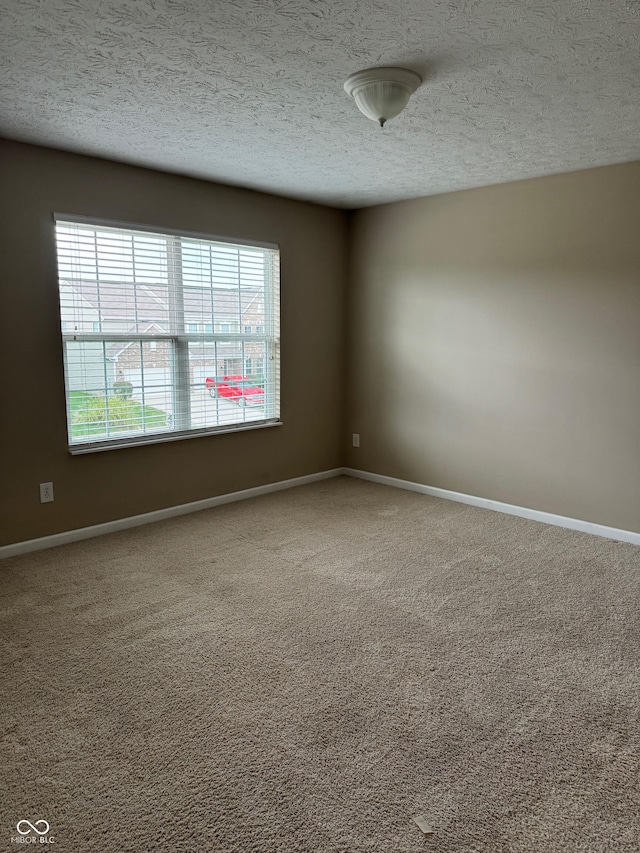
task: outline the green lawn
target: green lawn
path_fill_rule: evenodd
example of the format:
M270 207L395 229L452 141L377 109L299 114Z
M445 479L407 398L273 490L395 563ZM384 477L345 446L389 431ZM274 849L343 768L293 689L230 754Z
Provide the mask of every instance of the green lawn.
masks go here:
M96 395L81 391L70 392L71 425L72 439L79 440L108 432L122 432L141 431L145 428L155 430L166 426L166 413L152 406L142 405L136 401L119 396Z

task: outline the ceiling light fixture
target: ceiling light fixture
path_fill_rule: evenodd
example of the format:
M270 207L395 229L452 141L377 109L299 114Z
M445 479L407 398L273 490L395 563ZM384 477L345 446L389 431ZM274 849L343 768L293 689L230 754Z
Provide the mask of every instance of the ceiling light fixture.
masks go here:
M411 95L422 84L422 78L416 73L407 69L392 67L379 67L358 72L350 76L344 83L344 89L355 101L360 111L368 118L379 123L382 128L386 121L395 117L405 108Z

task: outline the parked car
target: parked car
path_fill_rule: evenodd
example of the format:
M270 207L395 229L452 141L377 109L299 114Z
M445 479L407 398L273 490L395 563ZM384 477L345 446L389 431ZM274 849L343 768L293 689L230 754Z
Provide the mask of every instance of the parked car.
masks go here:
M221 379L206 377L205 382L206 386L212 398L218 397L228 399L237 402L239 406L260 406L264 404L264 390L252 382L246 377L238 375L239 376L225 376Z

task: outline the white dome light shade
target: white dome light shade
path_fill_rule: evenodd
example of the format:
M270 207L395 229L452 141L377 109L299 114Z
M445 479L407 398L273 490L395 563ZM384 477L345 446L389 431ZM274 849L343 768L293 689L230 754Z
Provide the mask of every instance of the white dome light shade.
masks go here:
M361 112L367 117L383 126L386 121L395 117L405 108L411 95L422 83L421 77L416 73L406 69L391 67L381 67L355 73L344 82L344 90L352 96Z

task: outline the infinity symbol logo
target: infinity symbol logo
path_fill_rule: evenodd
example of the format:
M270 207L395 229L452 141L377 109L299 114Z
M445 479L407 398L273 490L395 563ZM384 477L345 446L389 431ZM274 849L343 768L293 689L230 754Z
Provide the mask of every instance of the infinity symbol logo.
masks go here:
M45 835L49 832L50 826L46 820L38 820L33 824L27 820L22 820L17 823L16 829L21 835L25 835L32 831L40 835ZM45 829L38 829L38 825L44 825ZM27 825L28 829L21 829L22 825Z

